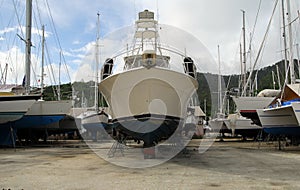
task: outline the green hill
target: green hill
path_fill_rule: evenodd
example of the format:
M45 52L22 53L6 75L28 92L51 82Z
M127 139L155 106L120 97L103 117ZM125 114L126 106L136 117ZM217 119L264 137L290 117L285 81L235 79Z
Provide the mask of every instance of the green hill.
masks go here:
M206 73L198 73L197 78L199 86L197 93L201 108L204 110L204 100L206 100L207 113L209 116L217 111L217 101L218 93L217 95L218 83L217 85L218 77L216 74ZM74 103L75 107L88 106L86 107L93 106L94 102L94 84L93 80L88 82L76 82L71 85L71 83L61 85L61 100L74 98ZM271 66L265 67L259 70L254 71L252 77L253 82L257 71L257 78L258 90L254 94L264 89L274 89L273 83L272 74L273 71L275 74L275 88L278 89L279 87L277 79L277 71L276 66L278 66L279 73L279 77L282 85L284 81L284 63L285 62L281 61ZM232 91L232 89L237 88L239 84L240 79L240 75L224 75L222 77L224 82L223 85L223 95L227 91ZM57 100L57 91L55 86L49 86L45 88L44 95L44 100ZM230 112L234 112L235 109L234 104L231 99L229 102ZM298 67L297 60L294 60L295 71L298 71ZM101 97L99 100L99 105L105 104L106 105L105 101L101 104ZM295 72L296 74L296 78L300 78L298 75L299 72ZM230 79L230 83L228 84L229 79ZM228 89L224 88L228 86ZM72 90L74 90L73 95Z

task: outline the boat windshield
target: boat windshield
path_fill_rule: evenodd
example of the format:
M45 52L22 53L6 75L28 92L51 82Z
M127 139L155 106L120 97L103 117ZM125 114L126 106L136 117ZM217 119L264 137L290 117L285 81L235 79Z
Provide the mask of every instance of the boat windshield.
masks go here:
M158 67L169 68L169 63L170 57L168 56L157 55L154 53L145 53L142 55L138 55L128 56L124 58L125 62L124 70L127 70L135 68L142 67L150 68L155 66Z

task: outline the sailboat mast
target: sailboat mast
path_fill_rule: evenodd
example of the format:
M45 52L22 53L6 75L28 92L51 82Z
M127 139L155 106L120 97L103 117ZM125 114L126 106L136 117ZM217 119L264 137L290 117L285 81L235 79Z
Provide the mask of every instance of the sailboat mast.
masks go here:
M273 88L275 91L275 84L276 86L275 80L275 76L274 71L271 71L272 75Z
M279 72L279 68L277 64L276 66L277 76L278 86L281 91L281 87L282 89L281 85L280 77Z
M255 77L255 91L257 94L258 88L258 72L257 70Z
M95 52L96 58L95 56L96 60L95 79L95 95L94 93L95 98L95 102L94 103L96 112L97 111L99 111L98 100L98 73L99 67L98 69L99 65L99 48L100 32L100 15L101 14L97 13L97 30L96 47L96 54Z
M240 49L239 47L240 53L239 51L240 55L240 67L241 71L240 69L241 73L240 71L239 84L239 89L241 90L240 93L244 92L243 91L243 84L244 86L243 81L243 65L242 50L242 45L240 42Z
M207 101L208 100L204 99L204 108L205 118L205 122L207 117L206 111L207 113Z
M247 88L246 85L247 78L246 74L247 76L246 71L246 39L245 34L246 36L245 32L246 34L245 29L245 11L243 10L241 10L243 14L243 25L242 29L243 33L243 87L246 88Z
M290 4L290 0L287 0L287 7L288 23L289 39L289 51L290 49L289 56L289 60L290 72L291 84L295 84L295 75L294 70L293 53L293 46L292 29L291 13Z
M286 35L286 31L285 16L285 11L284 4L284 0L282 0L282 20L283 30L283 34L284 50L284 62L285 72L287 75L287 46ZM284 77L287 79L287 76Z
M220 71L221 69L220 64L221 66L220 59L220 55L219 44L218 47L218 71L219 69L218 74L218 103L219 113L222 113L222 95L221 80L221 71Z
M29 94L30 92L30 77L31 59L31 34L32 16L32 0L26 0L26 40L25 57L26 55L25 64L25 90L26 94Z
M58 85L57 89L58 101L61 101L61 88L60 90L61 82L61 78L60 80L61 74L61 63L62 57L62 53L61 50L59 55L60 55L59 67L58 72Z
M45 40L44 29L45 31L44 27L45 28L43 24L42 29L42 58L41 73L41 96L42 94L41 99L43 99L44 85L44 50Z
M297 60L298 64L298 68L299 76L298 76L300 79L300 62L299 49L299 44L296 44L296 49L298 61ZM300 18L300 17L299 16L299 18Z

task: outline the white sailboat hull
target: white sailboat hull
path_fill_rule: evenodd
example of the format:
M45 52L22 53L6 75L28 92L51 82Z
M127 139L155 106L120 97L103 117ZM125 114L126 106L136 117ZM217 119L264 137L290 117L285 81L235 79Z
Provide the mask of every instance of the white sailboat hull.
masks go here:
M101 125L109 123L108 122L108 116L103 112L104 113L93 111L89 111L84 113L83 112L82 118L82 122L81 120L82 125L86 128L91 128L104 127Z
M257 125L253 124L253 123L250 119L240 116L236 114L230 114L228 117L228 121L225 122L226 126L231 129L242 129L240 130L247 129L261 129L261 127Z
M27 116L34 115L58 115L65 114L63 115L69 114L72 106L72 101L70 100L63 100L61 101L37 101L33 104L29 110L25 115L29 115Z
M81 123L82 127L86 130L88 135L90 134L93 140L97 140L98 138L98 134L100 134L103 136L113 133L112 132L110 125L108 123L108 116L104 111L100 112L94 111L86 111L88 112L84 112L80 117L81 117Z
M0 124L3 124L8 122L15 121L23 117L23 116L30 108L36 101L37 100L15 100L13 101L0 101Z
M72 104L72 100L64 100L62 101L37 101L32 105L28 111L20 120L16 121L14 125L19 129L38 128L42 129L46 126L50 127L56 125L49 125L55 123L59 121L64 118L67 114L70 114ZM58 127L53 127L56 128Z
M251 121L252 120L241 116L237 114L230 114L227 121L225 121L226 126L232 130L232 134L234 135L239 134L246 137L246 136L251 137L256 137L261 130L262 128Z
M222 118L221 120L216 118L217 119L210 120L208 121L210 128L211 126L212 131L220 131L221 127L222 128L224 121Z
M272 97L236 97L232 96L233 100L235 103L237 108L242 116L250 119L257 125L261 125L260 121L256 112L257 109L263 109L272 103L271 102L276 98Z
M258 96L252 97L235 97L233 96L232 98L236 105L238 110L241 112L249 111L254 112L257 110L255 109L262 109L268 106L274 99L274 97L256 97Z
M258 109L257 112L262 125L262 126L267 133L276 134L283 134L296 136L300 136L300 106L300 102L295 102L288 105L275 108L263 109Z

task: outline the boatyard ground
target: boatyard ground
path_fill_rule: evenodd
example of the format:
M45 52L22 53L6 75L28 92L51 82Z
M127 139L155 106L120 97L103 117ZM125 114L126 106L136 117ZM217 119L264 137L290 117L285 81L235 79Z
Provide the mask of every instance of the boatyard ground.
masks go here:
M41 146L12 149L0 149L0 189L111 189L265 189L300 189L300 172L299 168L300 164L300 147L283 147L283 150L278 150L275 142L271 143L267 143L231 141L225 139L225 142L216 142L205 152L200 154L197 149L196 145L200 140L193 140L189 145L185 153L181 153L174 158L160 165L148 168L140 169L131 169L113 165L99 157L82 142L78 141L71 141Z

